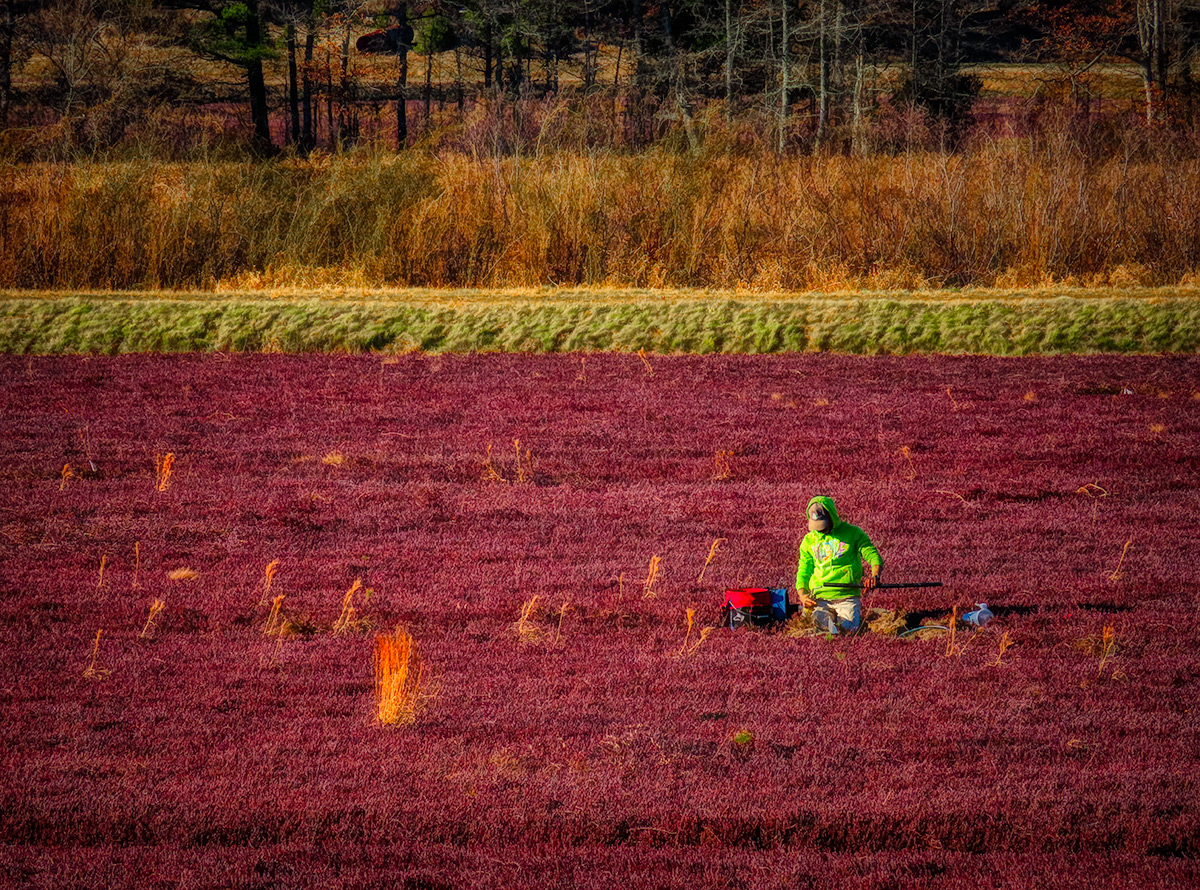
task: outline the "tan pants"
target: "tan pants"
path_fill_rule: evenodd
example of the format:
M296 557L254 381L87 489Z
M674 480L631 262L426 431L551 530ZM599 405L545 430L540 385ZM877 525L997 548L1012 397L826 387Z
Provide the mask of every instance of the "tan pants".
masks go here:
M861 622L861 599L858 595L834 600L818 599L813 611L814 622L820 631L832 634L851 633L859 629Z

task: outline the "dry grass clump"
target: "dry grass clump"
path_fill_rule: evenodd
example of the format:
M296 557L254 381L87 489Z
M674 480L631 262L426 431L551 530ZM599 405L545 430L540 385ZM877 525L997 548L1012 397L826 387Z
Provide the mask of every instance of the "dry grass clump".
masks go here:
M1128 539L1125 543L1115 569L1108 575L1109 580L1113 581L1117 581L1122 578L1121 569L1125 558L1132 544L1132 539Z
M258 605L265 605L270 599L270 595L271 587L280 565L280 560L276 559L268 563L265 569L265 574L263 592Z
M286 619L283 614L282 610L283 604L286 598L286 594L281 594L274 597L271 608L263 628L263 634L267 636L278 633L282 635L284 625L286 624Z
M486 448L486 454L482 466L482 477L485 481L494 482L507 482L507 480L494 465L492 459L492 453L493 447L490 442Z
M732 478L733 468L732 460L736 453L732 450L718 450L714 456L714 473L712 477L713 481L724 481Z
M171 483L172 469L175 457L173 452L169 452L164 455L155 457L156 487L157 492L163 492L168 488Z
M726 538L716 538L712 543L709 551L697 580L697 584L701 582L708 567L716 556L719 550L721 544L725 542Z
M906 628L907 621L906 614L903 610L888 610L878 607L873 607L866 612L865 620L868 630L872 633L885 636L895 636Z
M100 642L102 634L102 629L99 629L95 637L88 665L83 673L84 679L95 680L102 680L107 678L111 673L110 669L99 668L97 664Z
M692 643L692 633L695 623L695 615L696 611L694 607L687 607L686 612L686 619L687 627L684 641L678 655L694 655L715 628L711 626L701 628L696 640Z
M1112 657L1122 651L1123 646L1119 642L1115 628L1112 624L1106 624L1099 633L1095 633L1069 642L1071 648L1088 656L1100 658L1102 661Z
M155 598L152 602L147 620L138 638L143 639L152 636L158 618L165 607L165 600Z
M543 637L545 631L537 622L544 617L544 611L538 604L539 597L535 595L522 604L518 620L509 627L514 631L519 641L526 643L535 642Z
M356 579L343 597L342 608L338 618L332 626L332 633L336 635L347 632L368 627L367 619L357 617L357 612L354 606L353 601L356 593L362 589L362 579ZM371 591L367 590L364 596L369 597Z
M643 585L643 598L649 599L656 598L658 593L655 586L658 579L661 559L660 555L654 555L650 560L647 577Z
M822 635L821 631L816 627L813 610L799 610L784 624L782 633L786 636L792 638L801 638Z
M393 634L380 634L376 639L375 680L378 720L385 726L408 725L414 723L423 705L433 696L424 684L424 667L417 653L416 643L407 631L399 626Z
M522 450L519 437L513 440L514 458L513 467L510 472L511 480L519 484L523 484L531 482L534 476L534 460L530 449ZM482 465L482 477L484 481L506 483L510 481L503 473L493 460L493 447L490 442L486 447L486 452Z

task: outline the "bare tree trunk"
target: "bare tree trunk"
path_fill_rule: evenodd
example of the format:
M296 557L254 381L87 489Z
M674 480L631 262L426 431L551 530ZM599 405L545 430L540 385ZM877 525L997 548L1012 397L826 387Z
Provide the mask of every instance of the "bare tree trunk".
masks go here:
M1169 16L1167 6L1168 0L1138 0L1137 7L1138 36L1142 57L1142 67L1145 95L1146 120L1148 124L1161 119L1166 98L1170 59L1168 41Z
M818 38L819 69L818 120L815 141L818 148L825 137L829 122L830 62L829 33L829 4L833 0L821 0L819 11Z
M557 21L557 5L554 1L547 4L546 11L544 45L545 91L547 95L558 92L557 54L555 28Z
M502 42L497 41L495 48L495 58L494 81L496 87L499 93L503 96L504 84L504 76L503 67L504 59Z
M593 34L590 4L585 0L584 5L583 37L584 61L582 76L582 84L584 96L590 93L596 83L597 58L599 41L593 41Z
M778 149L780 153L785 151L787 139L788 104L790 85L790 71L788 6L789 0L781 0L781 21L782 25L781 46L781 93L779 111L779 134Z
M310 15L306 30L304 60L304 69L302 79L302 128L301 147L303 152L307 153L315 147L316 139L314 130L313 107L313 87L311 76L315 39L315 25Z
M618 43L618 48L614 72L611 112L611 137L610 141L615 144L617 130L618 128L618 111L620 90L619 85L620 69L624 45L624 41Z
M490 24L485 24L483 31L482 39L484 54L484 89L492 87L493 77L493 55L494 51L491 28Z
M336 151L340 149L340 134L334 124L333 105L332 52L327 49L326 56L326 111L328 138L331 147Z
M5 2L0 13L0 128L7 126L11 102L12 91L11 78L12 56L12 45L15 26L15 19L11 3Z
M733 118L733 80L734 44L732 22L732 0L725 0L725 41L726 39L724 72L725 86L725 114L727 123L731 123Z
M644 100L646 89L646 69L643 64L644 42L644 21L645 9L643 0L632 0L632 39L630 47L630 63L631 83L628 89L624 110L626 134L632 131L636 140L640 142L645 135Z
M434 54L432 50L427 48L426 56L425 77L423 104L423 126L427 131L430 125L431 109L432 73L432 59Z
M855 59L855 78L853 95L852 124L852 150L855 155L862 155L866 153L866 143L863 116L864 68L864 59L861 44Z
M247 65L247 78L251 107L251 117L254 130L254 142L259 150L269 152L273 149L270 135L266 87L261 60L254 58ZM252 0L246 4L248 10L245 27L247 47L252 51L263 45L261 23L257 9L257 3Z
M399 70L397 84L396 112L397 116L397 150L403 150L406 146L408 135L407 112L407 80L408 74L407 43L397 46L396 50L399 57ZM407 16L407 2L399 2L395 14L397 25L400 30L399 37L404 40L408 23Z
M344 25L344 29L340 60L340 93L338 107L338 120L339 142L343 131L347 131L352 141L356 130L355 122L350 119L354 113L348 72L350 37L350 25L348 21Z
M286 27L286 43L288 62L288 99L290 115L290 143L297 146L300 142L301 134L299 103L299 93L296 36L294 22L289 22Z
M456 103L460 118L464 108L464 87L462 73L462 59L460 47L456 45L454 49L456 70Z

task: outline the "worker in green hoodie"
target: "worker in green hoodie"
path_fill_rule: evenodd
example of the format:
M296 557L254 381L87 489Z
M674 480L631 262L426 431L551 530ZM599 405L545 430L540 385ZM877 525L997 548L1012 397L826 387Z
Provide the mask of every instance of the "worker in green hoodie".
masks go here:
M875 587L882 573L883 559L864 531L839 519L833 498L818 495L810 500L806 509L808 532L801 542L796 580L797 595L801 606L812 610L817 627L827 633L847 633L857 631L861 622L861 595L858 591L826 586L832 583L861 585L864 592ZM870 573L864 577L863 562L870 566Z

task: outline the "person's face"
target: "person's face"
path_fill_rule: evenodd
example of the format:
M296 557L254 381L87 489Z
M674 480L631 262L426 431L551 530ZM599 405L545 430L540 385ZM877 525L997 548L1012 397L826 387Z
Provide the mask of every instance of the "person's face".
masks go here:
M830 520L827 512L821 505L813 505L808 512L808 527L809 531L818 532L829 532Z

